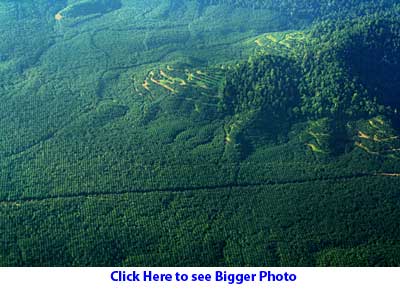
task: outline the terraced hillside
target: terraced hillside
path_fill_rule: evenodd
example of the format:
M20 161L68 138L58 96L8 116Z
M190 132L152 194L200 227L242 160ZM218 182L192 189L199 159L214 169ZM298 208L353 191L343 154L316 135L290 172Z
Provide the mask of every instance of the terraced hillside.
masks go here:
M354 1L331 13L342 1L320 1L318 5L302 1L286 1L278 4L273 1L127 1L86 0L62 1L8 1L0 2L0 242L0 266L372 266L400 266L399 131L399 70L400 8L395 1ZM366 68L365 59L373 59Z

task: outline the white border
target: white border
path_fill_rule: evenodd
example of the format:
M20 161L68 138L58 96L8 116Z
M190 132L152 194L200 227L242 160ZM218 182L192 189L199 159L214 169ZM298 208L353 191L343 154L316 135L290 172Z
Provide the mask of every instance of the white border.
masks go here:
M92 290L129 289L172 289L176 290L183 289L195 290L200 289L275 289L324 290L375 290L379 289L388 290L400 290L400 268L119 268L0 268L0 289L11 290L27 289L32 290ZM208 273L214 276L215 271L226 271L233 274L258 273L262 271L270 271L274 273L295 273L298 279L294 282L246 282L240 285L231 285L225 282L136 282L113 282L110 277L111 272L119 270L129 272L136 271L140 272L149 271L156 273L169 273L174 275L176 272L185 273L189 275L193 274Z

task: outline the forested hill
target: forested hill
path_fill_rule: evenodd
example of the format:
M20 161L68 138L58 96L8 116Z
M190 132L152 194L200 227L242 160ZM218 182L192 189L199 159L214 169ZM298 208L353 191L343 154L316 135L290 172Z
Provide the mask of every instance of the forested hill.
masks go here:
M396 14L368 16L357 19L333 23L329 22L320 23L312 27L304 41L292 46L290 50L283 50L273 53L262 53L232 67L227 74L222 107L238 121L242 123L236 134L240 134L251 128L263 128L262 134L282 133L294 124L303 120L317 120L325 117L331 120L332 132L343 131L335 138L352 139L343 129L351 122L364 118L372 118L378 116L384 116L394 124L399 124L400 113L400 21Z
M327 21L316 25L309 31L307 41L289 51L283 50L274 54L262 54L256 57L251 57L249 61L234 68L228 75L228 82L225 89L226 96L225 105L231 111L237 111L243 109L243 102L250 104L253 109L259 108L269 102L270 115L278 114L283 108L290 108L309 117L338 117L357 118L375 115L381 113L391 114L400 109L400 63L398 59L400 52L400 21L396 14L369 16L353 20L332 23ZM237 101L243 97L242 103ZM294 99L289 102L287 98Z

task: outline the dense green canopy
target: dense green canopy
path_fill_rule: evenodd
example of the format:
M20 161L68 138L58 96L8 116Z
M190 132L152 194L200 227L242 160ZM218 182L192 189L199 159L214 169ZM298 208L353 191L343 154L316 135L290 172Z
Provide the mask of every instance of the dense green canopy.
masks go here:
M0 266L400 266L400 130L400 6L398 1L345 0L313 1L291 0L274 1L138 0L8 1L0 3Z

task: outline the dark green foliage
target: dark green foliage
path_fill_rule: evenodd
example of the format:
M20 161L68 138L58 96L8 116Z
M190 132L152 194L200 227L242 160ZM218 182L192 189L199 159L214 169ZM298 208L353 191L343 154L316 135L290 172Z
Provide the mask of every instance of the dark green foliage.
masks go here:
M322 118L330 119L329 129L324 134L333 139L326 142L318 139L324 149L314 147L315 143L308 143L311 147L320 152L343 153L350 139L346 129L348 121L384 114L395 122L398 120L400 85L399 79L400 65L398 58L400 54L400 22L391 14L382 16L365 17L354 21L340 22L333 26L331 22L325 22L314 26L306 42L289 50L284 50L278 55L260 54L243 63L234 66L228 70L223 94L222 107L236 119L234 124L243 123L237 132L243 135L262 136L286 133L291 126L301 120L318 120ZM243 139L235 141L249 142Z
M293 61L279 56L261 56L239 65L228 72L224 92L224 106L230 114L239 114L248 111L255 111L255 118L265 120L273 126L279 120L285 119L292 122L296 113L299 113L300 96L297 89L299 80L299 70Z
M312 33L314 37L322 38L322 42L317 49L310 48L302 59L306 80L310 82L303 89L304 110L307 114L322 115L330 114L338 116L346 115L353 118L382 113L391 113L384 106L391 105L393 110L398 106L397 93L400 88L398 80L400 67L398 61L400 35L399 30L400 24L396 16L387 15L383 17L366 17L359 20L340 23L335 27L328 23L322 24L315 27ZM321 36L321 31L325 32Z
M378 177L312 182L294 184L176 192L151 192L144 194L99 195L66 199L61 198L25 203L14 202L0 204L0 229L4 234L0 236L0 264L4 266L109 266L196 266L200 265L215 266L263 266L267 265L286 266L341 266L345 265L362 266L395 266L399 264L398 243L399 230L397 189L400 184L397 180ZM372 188L380 188L379 193Z
M315 17L320 18L341 17L354 14L360 14L379 9L391 7L398 1L394 0L382 0L378 1L364 0L252 0L196 0L203 5L211 5L222 4L234 5L240 7L250 7L256 9L272 9L283 13L288 17L312 18Z
M362 18L356 21L341 23L336 27L330 27L331 23L319 24L314 27L311 33L311 38L306 45L298 48L293 52L295 56L258 56L232 70L227 76L227 83L225 91L225 106L229 112L235 112L257 108L268 108L270 115L286 113L289 120L294 112L299 113L301 108L302 113L309 117L314 117L356 118L383 113L386 108L381 105L391 105L392 111L399 106L398 98L400 87L399 77L400 67L398 56L400 52L400 22L395 18L390 16ZM385 113L391 113L390 107ZM284 107L286 112L281 111Z
M396 108L400 108L400 62L398 57L400 54L400 20L396 17L391 18L390 17L381 18L368 20L361 24L354 26L348 37L349 39L342 45L348 49L343 48L340 56L344 59L345 63L350 67L350 73L361 82L371 96L375 97L379 104Z
M103 104L97 108L94 114L93 115L91 122L93 122L91 126L97 127L98 126L102 126L112 121L117 118L123 117L128 111L129 107L121 105L109 104Z
M398 121L399 65L399 6L391 8L396 1L304 1L300 0L276 1L127 1L85 0L63 1L0 1L0 266L399 266L400 214L399 210L400 138L394 124Z

